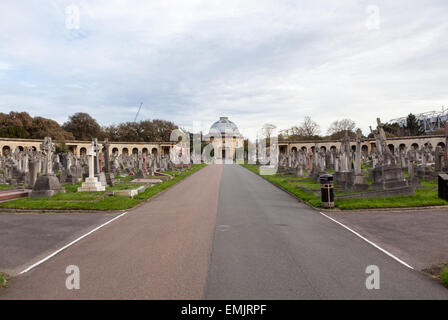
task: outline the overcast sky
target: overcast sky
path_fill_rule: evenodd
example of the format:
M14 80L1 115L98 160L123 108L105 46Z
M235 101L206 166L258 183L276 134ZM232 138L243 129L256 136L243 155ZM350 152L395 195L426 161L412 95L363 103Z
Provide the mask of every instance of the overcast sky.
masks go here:
M344 118L352 118L366 135L378 116L384 121L409 114L441 109L448 104L448 0L345 1L261 0L175 0L120 1L110 0L40 1L0 0L0 112L21 111L54 119L62 124L74 112L88 112L102 124L133 121L139 105L144 102L138 120L159 118L170 120L188 129L198 119L206 129L221 116L227 116L237 124L244 135L251 136L265 123L271 123L282 129L300 124L305 116L310 116L320 124L324 134L332 121Z

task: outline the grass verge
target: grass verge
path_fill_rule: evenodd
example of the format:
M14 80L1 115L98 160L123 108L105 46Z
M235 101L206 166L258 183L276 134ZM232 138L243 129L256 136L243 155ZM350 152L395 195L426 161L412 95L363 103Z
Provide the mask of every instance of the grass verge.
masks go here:
M443 285L448 288L448 267L446 268L440 273L440 277Z
M443 263L435 265L434 265L426 269L422 270L422 272L431 278L441 283L446 287L448 288L448 263Z
M3 273L0 273L0 289L1 289L7 286L8 279L9 279L7 275Z
M342 210L381 208L419 207L443 205L448 205L447 201L438 198L437 191L437 182L425 181L421 181L422 187L415 190L415 195L398 196L382 197L364 198L359 197L355 198L335 198L335 206ZM318 208L321 207L321 201L318 195L321 186L310 178L296 178L295 176L276 173L276 175L268 176L262 176L267 180L298 197L304 202ZM243 166L253 172L259 175L259 165L249 164L244 164Z
M49 198L21 198L11 201L0 203L0 208L26 209L35 210L91 210L106 211L123 210L131 208L161 191L166 189L207 165L201 164L199 165L192 165L191 169L180 174L171 180L166 180L161 183L149 188L144 192L137 195L133 199L129 197L116 195L112 196L102 192L76 192L77 188L80 184L74 185L64 185L66 193L57 194ZM136 188L141 184L137 183L132 183L125 181L117 185L116 189L122 190L131 185Z
M304 179L291 179L293 177L287 177L278 174L274 175L267 175L262 177L278 186L294 195L300 199L304 202L309 204L315 207L320 207L321 203L320 198L315 195L297 187L297 184L300 184L301 180L303 180L304 185L307 187L314 187L310 178L308 182L308 180ZM243 166L253 172L259 175L259 166L251 164L244 164Z
M13 189L15 188L11 186L12 185L6 184L0 184L0 190L4 190Z
M164 181L162 183L158 184L155 185L147 189L143 192L135 196L134 198L137 199L145 200L150 198L160 192L170 187L180 181L184 179L195 172L205 167L208 164L193 164L190 171L183 171L179 174L174 177L173 179Z

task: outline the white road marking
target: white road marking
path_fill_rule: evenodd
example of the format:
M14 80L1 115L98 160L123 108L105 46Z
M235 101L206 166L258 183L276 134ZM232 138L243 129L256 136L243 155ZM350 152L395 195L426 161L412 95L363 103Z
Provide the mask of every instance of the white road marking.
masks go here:
M392 254L387 251L371 241L361 235L357 232L348 227L336 220L328 216L321 212L318 212L322 215L336 223L348 230L357 236L376 248L394 259L405 266L413 270L414 270L414 268L408 264Z
M83 239L84 238L96 231L112 222L127 214L129 212L125 212L95 228L87 233L74 240L68 244L57 250L51 254L41 260L30 266L18 274L23 274L31 270L44 262L48 260L62 251Z

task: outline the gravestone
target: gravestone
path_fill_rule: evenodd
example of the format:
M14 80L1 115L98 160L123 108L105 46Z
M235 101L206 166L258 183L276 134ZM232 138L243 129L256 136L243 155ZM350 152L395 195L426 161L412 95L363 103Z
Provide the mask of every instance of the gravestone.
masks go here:
M94 142L93 141L90 149L88 153L89 169L89 175L86 179L82 184L82 186L78 188L78 192L96 192L105 191L105 187L98 181L97 177L95 177L94 170L95 169L94 160L95 155L96 155Z
M33 186L33 189L29 196L33 198L38 197L50 197L56 193L65 192L56 176L52 171L52 159L53 153L55 149L52 143L51 137L45 137L43 142L40 146L41 151L44 156L44 171L43 175L39 176Z
M372 187L375 190L393 191L396 194L409 194L414 192L413 189L405 178L401 169L396 163L396 159L395 158L387 146L387 141L384 129L384 123L383 125L378 117L377 119L377 129L372 131L376 139L378 152L378 162L375 168L373 168L372 173L373 182Z
M342 138L339 155L337 167L338 170L335 173L334 179L336 184L342 188L347 189L352 179L353 172L351 170L351 153L350 138L346 131L344 137Z
M361 146L362 138L361 131L359 128L356 133L356 148L354 166L354 173L351 180L349 185L348 188L350 191L355 192L366 191L369 187L370 186L365 183L365 177L363 173L362 174L361 159Z
M111 169L111 162L109 150L110 148L110 144L107 138L106 138L103 143L104 151L104 173L106 181L108 186L114 186L116 182L116 180L114 174Z
M106 178L104 172L102 172L100 165L100 149L97 138L94 138L92 142L93 150L94 154L95 152L94 159L94 175L103 186L106 187L107 183Z

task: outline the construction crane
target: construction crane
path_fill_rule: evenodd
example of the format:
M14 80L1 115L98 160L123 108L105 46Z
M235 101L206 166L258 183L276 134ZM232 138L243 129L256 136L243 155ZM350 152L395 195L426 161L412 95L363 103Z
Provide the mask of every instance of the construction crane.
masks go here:
M141 102L140 106L135 117L134 122L136 122L138 116L140 111L143 104L143 102Z

